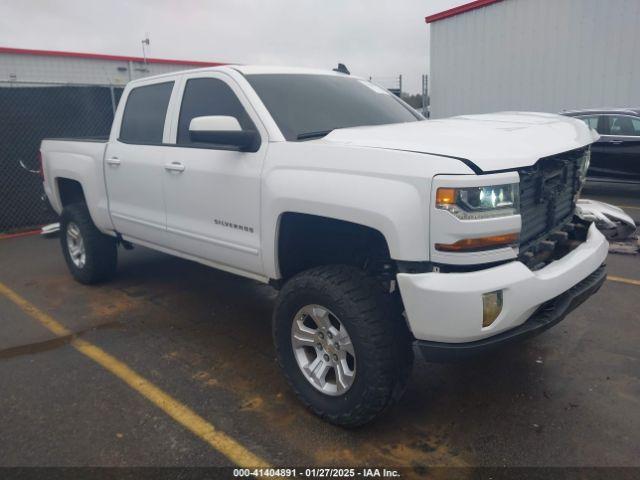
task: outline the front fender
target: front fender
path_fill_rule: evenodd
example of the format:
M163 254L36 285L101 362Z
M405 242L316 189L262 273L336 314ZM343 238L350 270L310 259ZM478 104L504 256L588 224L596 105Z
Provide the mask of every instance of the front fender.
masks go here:
M265 271L272 278L279 278L277 251L279 220L284 212L302 213L326 217L350 222L372 228L380 232L385 238L392 258L400 260L427 260L428 250L427 246L428 220L426 206L422 200L428 197L429 183L423 179L403 180L340 172L281 169L272 172L264 181L263 226Z

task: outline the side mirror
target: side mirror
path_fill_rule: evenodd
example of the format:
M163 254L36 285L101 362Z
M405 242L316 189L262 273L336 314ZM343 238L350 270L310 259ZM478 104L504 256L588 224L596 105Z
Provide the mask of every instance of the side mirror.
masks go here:
M241 126L236 118L231 116L201 116L192 118L189 125L189 129L190 139L195 142L207 143L224 146L236 147L241 151L256 152L260 146L260 134L255 130L242 130Z

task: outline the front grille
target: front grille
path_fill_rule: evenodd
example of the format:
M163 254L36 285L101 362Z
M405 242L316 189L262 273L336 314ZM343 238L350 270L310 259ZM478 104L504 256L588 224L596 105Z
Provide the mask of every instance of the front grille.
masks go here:
M557 231L571 222L574 214L576 195L580 187L580 169L584 157L588 151L587 147L540 159L534 166L524 168L519 170L520 180L520 210L522 222L522 227L520 235L520 256L529 255L537 250L540 243L546 241L550 234Z

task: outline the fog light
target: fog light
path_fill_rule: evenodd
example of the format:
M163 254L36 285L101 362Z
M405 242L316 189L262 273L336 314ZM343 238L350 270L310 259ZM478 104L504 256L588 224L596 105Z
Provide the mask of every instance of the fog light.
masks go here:
M491 325L499 315L502 309L503 303L503 295L501 290L499 291L491 292L483 294L483 321L482 323L483 327L487 327Z

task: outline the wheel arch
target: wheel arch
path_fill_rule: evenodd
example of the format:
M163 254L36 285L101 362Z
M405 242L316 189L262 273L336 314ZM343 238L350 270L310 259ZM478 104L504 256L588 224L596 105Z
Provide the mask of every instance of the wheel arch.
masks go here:
M74 203L81 203L85 204L96 227L104 233L113 234L113 228L108 215L106 192L97 192L77 175L75 175L70 172L65 172L65 174L55 176L52 183L52 195L49 195L51 205L58 214L61 214L64 208ZM104 193L104 196L99 194Z
M381 231L373 227L337 218L300 212L286 211L279 215L276 245L276 254L277 270L281 279L287 279L304 270L323 265L335 263L351 265L364 268L367 262L389 262L391 258L387 240Z
M77 180L64 177L56 177L55 182L60 205L62 209L72 203L86 203L85 193L81 183Z

